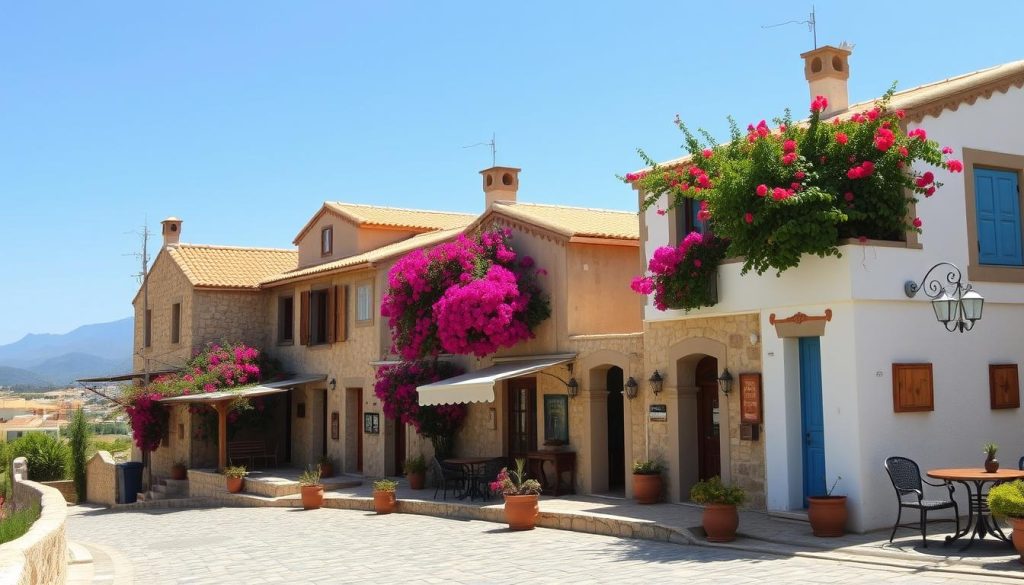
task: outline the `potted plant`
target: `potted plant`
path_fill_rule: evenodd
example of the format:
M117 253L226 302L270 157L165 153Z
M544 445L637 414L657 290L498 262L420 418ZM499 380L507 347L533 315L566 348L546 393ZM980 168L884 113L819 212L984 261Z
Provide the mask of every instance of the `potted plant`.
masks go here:
M696 503L704 505L702 524L705 531L707 540L711 542L729 542L735 539L735 535L739 522L736 506L745 500L745 492L737 486L725 485L717 475L708 480L699 482L692 487L690 493L690 499Z
M307 510L320 508L322 506L324 497L324 489L321 481L322 471L319 465L315 468L309 467L299 475L299 479L301 498L303 509Z
M652 460L634 461L633 468L633 495L638 504L654 504L661 500L663 484L661 473L663 469L661 464Z
M404 464L404 469L410 488L414 490L419 490L424 489L427 466L423 455L419 454L406 460Z
M389 479L378 479L373 484L373 493L374 507L377 514L388 514L394 512L396 505L396 494L397 482Z
M506 468L502 468L495 480L490 486L492 492L501 492L505 498L504 511L505 518L511 530L530 530L534 528L539 511L538 503L541 486L537 479L526 479L525 468L525 459L519 458L515 461L515 470L511 472Z
M995 457L999 447L994 443L986 443L982 451L986 454L986 459L984 465L985 471L988 473L995 473L999 468L999 462Z
M845 532L845 527L848 515L846 507L846 496L832 494L836 486L842 478L838 475L835 481L825 495L808 497L808 518L814 535L820 537L835 537L842 536Z
M326 453L320 458L319 462L320 478L328 478L334 476L334 468L333 461Z
M238 493L242 491L244 483L244 477L248 474L245 466L238 466L230 465L224 468L223 473L226 478L226 482L227 490L231 493Z
M173 464L171 468L171 479L176 480L187 480L187 466L185 462L181 460L176 460Z
M996 516L1006 518L1013 526L1012 539L1015 548L1020 556L1020 562L1024 564L1024 481L1018 480L1012 482L1000 484L991 488L988 495L988 505L992 513Z

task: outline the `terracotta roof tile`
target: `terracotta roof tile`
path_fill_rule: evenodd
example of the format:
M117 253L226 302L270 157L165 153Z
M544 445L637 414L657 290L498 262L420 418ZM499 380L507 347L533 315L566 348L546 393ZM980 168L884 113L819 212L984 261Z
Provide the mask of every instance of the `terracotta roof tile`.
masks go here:
M354 204L339 202L325 202L327 207L360 225L366 225L429 230L447 229L466 226L475 218L474 214L388 207L381 206Z
M180 267L193 286L204 287L247 288L257 289L261 281L269 276L293 269L298 265L298 251L291 250L184 244L178 244L165 248L169 255Z
M635 212L515 202L497 202L492 209L508 215L552 230L570 237L575 236L618 239L639 239L639 216Z

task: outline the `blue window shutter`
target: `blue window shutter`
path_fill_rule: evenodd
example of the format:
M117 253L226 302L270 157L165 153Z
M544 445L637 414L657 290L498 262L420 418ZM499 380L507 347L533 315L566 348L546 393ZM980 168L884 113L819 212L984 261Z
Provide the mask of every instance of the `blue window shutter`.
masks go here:
M1022 247L1020 196L1018 190L1018 176L1015 172L978 168L974 172L976 213L979 253L979 262L983 264L1020 266L1024 265L1024 251Z

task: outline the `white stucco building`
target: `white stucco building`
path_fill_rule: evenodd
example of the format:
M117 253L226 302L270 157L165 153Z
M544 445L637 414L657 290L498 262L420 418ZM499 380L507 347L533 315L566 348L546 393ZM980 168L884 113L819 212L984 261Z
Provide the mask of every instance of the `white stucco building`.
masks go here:
M800 511L806 496L841 477L835 493L849 495L850 529L860 531L892 525L896 514L896 499L882 464L886 456L901 455L917 460L923 471L937 467L982 467L984 442L999 443L1001 465L1015 468L1024 451L1024 420L1019 407L995 408L990 398L990 365L1012 365L995 375L1007 397L1018 395L1015 368L1024 358L1024 263L1021 259L1021 197L1018 187L1024 179L1024 61L1018 61L896 93L890 107L905 109L907 129L927 128L928 137L952 148L965 167L962 175L928 167L943 185L935 196L916 205L916 213L923 221L923 235L909 234L906 242L848 242L841 246L842 258L804 257L798 267L784 272L740 275L741 263L723 263L718 272L719 303L696 311L659 311L650 303L645 310L645 368L665 374L665 389L657 401L666 404L670 415L657 453L669 464L669 500L685 500L691 483L716 472L751 491L751 504L773 511ZM985 300L983 317L970 332L947 332L937 320L925 295L905 296L904 281L920 281L930 267L941 262L954 263ZM827 95L835 116L865 110L872 102L847 106L848 51L825 46L804 55L812 95ZM696 375L706 357L713 359L718 372L761 374L764 417L754 441L740 437L740 384L726 397ZM659 216L654 207L641 214L641 235L645 264L656 248L678 241L678 211ZM927 366L903 370L900 364L931 364L932 405L928 406ZM908 402L913 411L896 412L900 400Z

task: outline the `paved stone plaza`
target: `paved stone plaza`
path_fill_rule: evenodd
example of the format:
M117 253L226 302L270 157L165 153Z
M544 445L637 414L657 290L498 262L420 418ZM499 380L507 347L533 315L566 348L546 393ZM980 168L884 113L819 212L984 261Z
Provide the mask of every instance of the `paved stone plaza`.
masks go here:
M1022 583L1018 580L879 565L771 555L732 550L618 538L548 529L513 534L500 524L404 514L381 516L359 511L324 509L308 512L292 508L169 509L132 512L75 507L68 521L68 538L93 556L87 576L80 569L75 583L155 583L226 584L393 582L412 583L654 583L658 582L725 583Z

